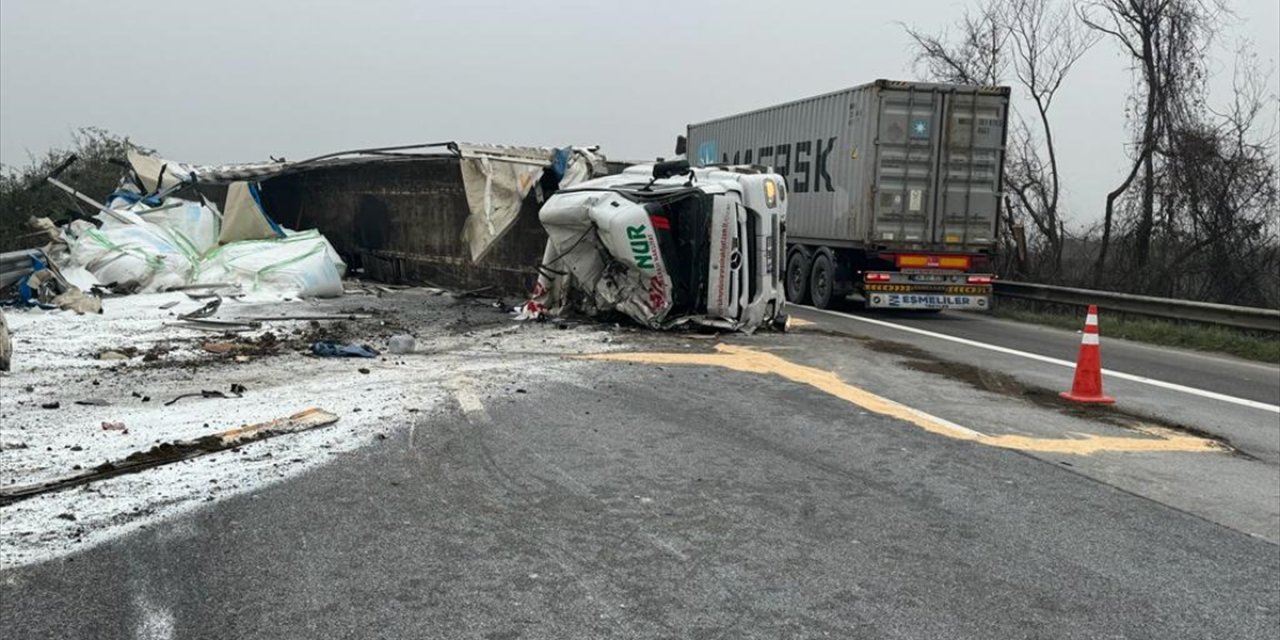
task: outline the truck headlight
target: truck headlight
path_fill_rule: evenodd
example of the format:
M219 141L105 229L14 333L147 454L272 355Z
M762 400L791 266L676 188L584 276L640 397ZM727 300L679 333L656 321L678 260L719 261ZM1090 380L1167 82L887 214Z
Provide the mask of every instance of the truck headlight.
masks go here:
M778 186L776 182L771 179L766 178L764 182L764 189L766 204L769 208L774 208L777 206L778 194Z

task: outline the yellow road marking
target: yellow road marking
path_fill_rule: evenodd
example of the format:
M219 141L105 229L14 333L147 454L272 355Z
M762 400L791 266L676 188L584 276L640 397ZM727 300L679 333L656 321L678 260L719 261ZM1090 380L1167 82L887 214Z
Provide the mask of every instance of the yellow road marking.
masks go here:
M990 446L1034 452L1086 455L1102 451L1123 452L1200 452L1225 450L1220 444L1214 441L1154 427L1146 427L1141 430L1153 437L1145 438L1104 436L1081 434L1073 438L1044 438L1014 435L987 435L869 392L844 382L835 373L793 363L772 354L734 345L718 344L714 353L613 353L582 356L588 360L623 361L657 364L715 366L750 373L777 375L791 381L805 384L873 412L906 421L932 433L960 440L971 441Z

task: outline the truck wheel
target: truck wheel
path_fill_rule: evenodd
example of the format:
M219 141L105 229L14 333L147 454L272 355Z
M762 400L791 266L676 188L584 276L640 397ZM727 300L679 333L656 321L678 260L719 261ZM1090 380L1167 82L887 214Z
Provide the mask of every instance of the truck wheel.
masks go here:
M787 263L786 279L784 284L787 301L794 304L807 304L809 297L809 258L803 250L795 250L790 253Z
M813 258L811 269L809 292L814 306L820 309L828 309L832 301L834 269L830 254L825 251L820 251Z
M789 329L789 315L783 314L775 315L772 321L772 328L777 331L782 332L787 332Z

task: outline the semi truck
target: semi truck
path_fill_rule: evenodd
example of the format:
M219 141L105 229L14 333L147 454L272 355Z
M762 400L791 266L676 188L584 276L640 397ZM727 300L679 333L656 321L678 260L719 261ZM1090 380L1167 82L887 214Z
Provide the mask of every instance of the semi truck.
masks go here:
M868 84L688 126L685 144L689 160L697 166L760 165L782 177L787 203L785 290L789 302L825 308L851 294L862 298L869 308L937 310L947 309L990 310L992 303L993 260L1000 212L1010 88L878 80Z
M622 313L644 326L662 330L685 324L749 332L762 327L785 329L787 320L782 270L787 209L782 176L747 167L691 168L685 159L631 167L616 175L593 179L556 192L541 208L538 216L549 237L534 293L521 311L522 317L554 316L570 310L594 316Z

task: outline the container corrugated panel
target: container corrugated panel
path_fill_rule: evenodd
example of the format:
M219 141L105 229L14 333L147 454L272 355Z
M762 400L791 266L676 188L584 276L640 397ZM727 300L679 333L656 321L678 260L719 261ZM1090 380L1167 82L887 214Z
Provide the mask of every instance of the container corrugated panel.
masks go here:
M879 82L689 127L689 147L696 164L751 163L766 165L788 178L790 194L788 234L793 240L842 245L894 248L907 247L971 251L989 249L994 240L1002 178L1004 134L1008 100L1008 88L967 87L924 83Z
M842 142L850 138L847 130L851 91L843 91L689 127L689 153L699 165L723 163L768 165L787 179L789 211L801 206L803 215L788 215L788 235L792 237L837 238L853 238L848 213L851 205L848 180L851 170L849 154L838 152Z

